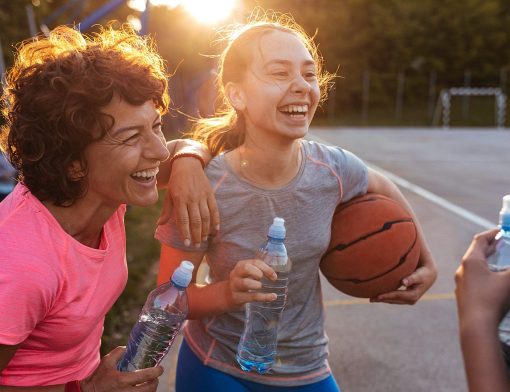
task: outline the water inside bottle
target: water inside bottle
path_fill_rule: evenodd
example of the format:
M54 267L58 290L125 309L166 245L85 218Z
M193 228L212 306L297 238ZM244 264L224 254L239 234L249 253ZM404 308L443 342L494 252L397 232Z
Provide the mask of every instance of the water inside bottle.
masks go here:
M175 314L171 314L155 307L148 312L143 313L134 327L131 334L131 338L127 348L127 352L119 365L119 369L123 370L132 371L157 366L166 354L178 333L185 316L181 313Z

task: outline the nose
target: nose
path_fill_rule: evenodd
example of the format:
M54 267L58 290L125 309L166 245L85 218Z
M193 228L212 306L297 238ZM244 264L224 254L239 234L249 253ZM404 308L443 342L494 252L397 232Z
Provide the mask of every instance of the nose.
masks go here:
M303 93L307 93L311 91L311 86L309 82L300 74L297 74L293 80L291 86L291 91L294 93L298 94Z
M144 152L147 158L157 160L161 162L169 158L170 154L166 146L166 141L164 135L151 132L146 141Z

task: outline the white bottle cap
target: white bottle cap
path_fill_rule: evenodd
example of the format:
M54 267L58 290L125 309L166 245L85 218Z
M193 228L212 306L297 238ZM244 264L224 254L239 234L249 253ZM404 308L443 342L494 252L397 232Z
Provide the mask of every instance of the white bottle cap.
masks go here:
M171 279L173 283L177 286L184 288L188 286L191 281L192 277L192 273L195 265L191 262L184 259L179 266L174 272Z
M502 209L501 211L506 213L510 212L510 195L505 195L502 200Z
M284 219L279 217L275 217L272 224L269 229L268 233L268 237L269 236L276 239L285 239L286 233L286 231L284 223L285 223Z

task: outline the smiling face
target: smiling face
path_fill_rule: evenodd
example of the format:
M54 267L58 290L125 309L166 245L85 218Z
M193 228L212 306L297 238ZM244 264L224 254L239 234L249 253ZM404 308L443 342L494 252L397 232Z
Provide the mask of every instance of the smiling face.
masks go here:
M288 32L273 30L264 34L258 39L250 43L248 49L251 54L251 61L240 83L231 83L225 89L232 104L237 110L242 112L246 123L246 133L256 139L265 135L288 140L293 140L303 137L307 132L319 102L320 94L316 65L310 53L298 36Z
M155 203L158 198L156 183L156 175L159 169L160 162L166 160L169 156L161 126L161 117L153 102L149 101L139 106L133 106L115 96L110 103L102 109L102 112L113 117L115 121L113 128L101 139L89 145L85 151L85 159L88 165L87 180L88 184L86 198L93 199L104 205L116 208L121 204L128 204L140 206L147 206Z

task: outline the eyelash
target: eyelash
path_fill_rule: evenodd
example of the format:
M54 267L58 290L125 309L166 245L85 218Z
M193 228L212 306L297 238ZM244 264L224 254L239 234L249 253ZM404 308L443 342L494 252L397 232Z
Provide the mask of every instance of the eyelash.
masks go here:
M284 71L280 72L276 72L272 73L273 76L280 77L287 77L288 75L288 73ZM311 79L312 78L316 78L316 76L315 72L308 72L304 74L304 77L307 78Z
M136 138L140 136L140 135L141 134L137 133L123 140L123 143L125 143L135 139ZM161 132L162 130L162 122L160 122L155 124L154 123L153 130L156 129L157 129L158 132Z
M124 143L133 140L139 136L139 134L137 133L124 140L123 141Z

